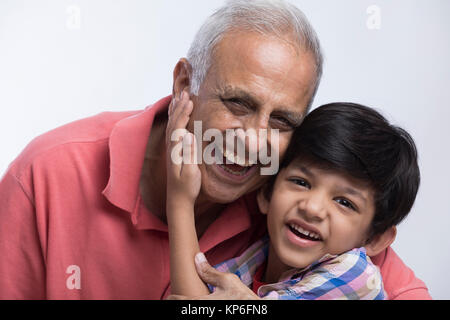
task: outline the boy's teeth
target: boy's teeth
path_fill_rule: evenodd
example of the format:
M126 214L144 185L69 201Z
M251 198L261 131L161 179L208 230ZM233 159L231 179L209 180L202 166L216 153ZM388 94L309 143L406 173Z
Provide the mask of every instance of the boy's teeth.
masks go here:
M318 234L311 232L308 231L304 229L299 226L294 224L290 224L291 228L295 229L297 231L302 234L306 236L308 236L315 239L320 239L320 236Z

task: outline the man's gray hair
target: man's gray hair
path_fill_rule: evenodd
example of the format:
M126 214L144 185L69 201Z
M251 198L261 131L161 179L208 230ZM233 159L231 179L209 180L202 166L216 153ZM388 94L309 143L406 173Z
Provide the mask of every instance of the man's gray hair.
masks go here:
M211 65L211 58L215 47L221 40L226 33L230 31L245 31L258 32L262 34L279 36L281 38L293 35L293 40L296 41L299 47L311 51L315 57L316 65L316 80L314 94L311 99L311 103L319 84L322 73L323 56L322 55L319 41L316 33L303 13L297 7L283 0L228 0L224 6L220 8L206 20L197 33L188 52L187 58L192 67L191 84L191 94L198 95L200 87Z

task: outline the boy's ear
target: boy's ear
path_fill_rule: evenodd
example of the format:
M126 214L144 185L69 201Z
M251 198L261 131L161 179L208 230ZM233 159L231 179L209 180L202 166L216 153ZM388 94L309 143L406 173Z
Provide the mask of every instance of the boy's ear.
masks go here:
M393 226L387 230L383 233L375 236L367 242L364 246L366 250L368 256L373 257L371 256L375 256L391 245L394 241L396 237L397 230L395 226Z
M264 214L267 214L269 206L269 202L266 198L264 194L263 188L262 188L258 191L257 196L257 200L260 211Z
M173 72L173 96L175 96L179 97L182 91L186 88L190 87L191 83L191 80L192 68L189 62L185 58L181 58L178 63L177 63Z

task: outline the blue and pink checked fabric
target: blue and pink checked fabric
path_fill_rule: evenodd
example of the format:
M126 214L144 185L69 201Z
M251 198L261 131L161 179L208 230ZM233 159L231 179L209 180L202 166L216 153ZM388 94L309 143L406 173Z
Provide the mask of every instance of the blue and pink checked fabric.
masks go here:
M336 300L340 299L347 300L379 300L388 299L383 287L381 275L377 266L372 263L364 248L356 248L340 255L327 255L305 269L292 269L283 274L278 283L263 285L258 290L258 296L265 299L290 300ZM268 255L269 237L264 237L246 250L242 255L214 266L217 270L236 274L246 286L251 287L256 270L266 261ZM214 292L214 287L209 286L210 290Z

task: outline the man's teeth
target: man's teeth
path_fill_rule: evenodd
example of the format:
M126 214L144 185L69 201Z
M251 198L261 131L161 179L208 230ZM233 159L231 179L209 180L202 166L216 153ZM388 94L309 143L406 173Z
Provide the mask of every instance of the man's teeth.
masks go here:
M233 152L225 151L224 150L223 154L228 161L229 162L233 164L237 164L244 167L251 167L254 163L253 164L250 160L249 163L246 163L245 158L243 159Z
M294 229L300 233L306 236L319 240L321 239L319 235L317 234L306 230L297 225L293 224L290 224L290 226L293 230Z

